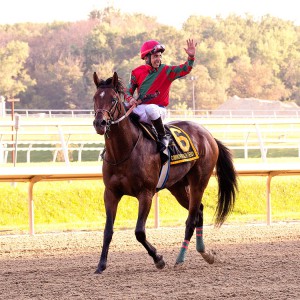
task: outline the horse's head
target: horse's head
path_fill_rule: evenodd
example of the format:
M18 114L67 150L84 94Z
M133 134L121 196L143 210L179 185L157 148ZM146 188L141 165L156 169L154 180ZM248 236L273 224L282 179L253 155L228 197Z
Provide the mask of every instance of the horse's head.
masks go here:
M97 133L101 135L105 134L111 124L114 124L114 121L120 117L124 112L124 108L121 100L120 95L124 93L124 88L122 82L118 78L116 71L113 76L105 80L99 79L95 71L93 77L97 90L94 96L94 106L95 118L93 124L95 129Z

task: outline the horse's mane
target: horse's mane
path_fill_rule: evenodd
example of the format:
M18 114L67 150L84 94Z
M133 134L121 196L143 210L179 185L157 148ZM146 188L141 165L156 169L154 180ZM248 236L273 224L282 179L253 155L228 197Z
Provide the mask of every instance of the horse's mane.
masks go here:
M113 87L112 83L113 77L110 77L105 80L103 80L101 79L98 85L98 88L114 88L116 91L117 92L121 94L123 94L125 93L124 90L125 89L124 84L121 79L118 79L118 80L117 84L115 88Z

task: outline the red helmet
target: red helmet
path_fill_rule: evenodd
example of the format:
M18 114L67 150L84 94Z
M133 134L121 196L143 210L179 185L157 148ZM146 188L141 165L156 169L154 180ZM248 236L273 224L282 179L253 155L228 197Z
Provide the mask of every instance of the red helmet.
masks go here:
M165 51L165 47L158 42L154 40L149 40L145 42L144 42L142 46L141 47L140 53L141 55L141 59L145 59L143 58L149 53L153 54L159 52L163 53Z

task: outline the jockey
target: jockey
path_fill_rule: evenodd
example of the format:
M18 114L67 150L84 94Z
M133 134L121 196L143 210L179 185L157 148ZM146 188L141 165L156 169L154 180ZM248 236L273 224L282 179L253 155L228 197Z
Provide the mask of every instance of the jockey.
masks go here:
M162 54L165 50L165 46L154 40L148 40L141 46L140 53L141 57L146 63L132 70L129 84L125 92L125 104L127 107L136 106L133 110L133 112L140 116L140 121L152 124L155 128L158 135L159 142L159 150L162 151L168 147L169 141L163 125L163 120L166 116L166 108L169 103L169 93L171 84L175 79L183 77L191 72L195 57L197 43L190 39L187 42L187 48L183 48L188 56L186 63L176 66L170 66L161 63L162 58ZM133 96L136 89L138 94L138 99L135 99Z

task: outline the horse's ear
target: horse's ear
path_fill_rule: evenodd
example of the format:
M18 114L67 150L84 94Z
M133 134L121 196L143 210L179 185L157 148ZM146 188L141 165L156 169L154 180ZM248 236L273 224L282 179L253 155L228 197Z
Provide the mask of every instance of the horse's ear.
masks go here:
M118 84L118 76L116 72L114 72L112 80L112 84L114 88L116 88Z
M96 72L94 72L93 75L93 79L96 86L97 88L99 86L100 82L100 81Z

